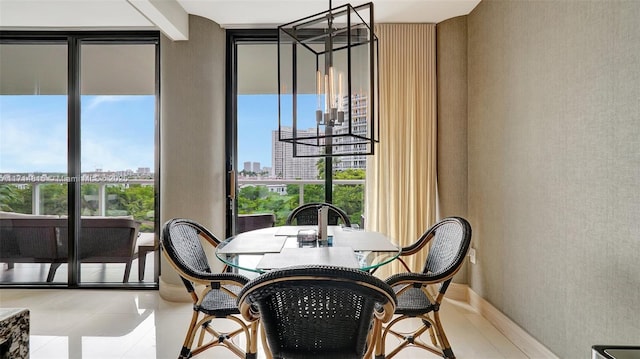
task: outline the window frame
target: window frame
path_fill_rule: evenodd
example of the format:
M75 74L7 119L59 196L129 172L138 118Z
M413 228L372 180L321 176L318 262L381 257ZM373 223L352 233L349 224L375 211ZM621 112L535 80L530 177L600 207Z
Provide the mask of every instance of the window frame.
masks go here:
M67 176L71 178L81 178L81 161L80 100L81 96L80 81L80 48L82 44L147 44L155 46L155 95L154 158L154 190L155 204L154 233L158 239L160 224L160 78L160 31L25 31L3 30L0 33L0 44L67 44L67 109ZM0 283L0 288L20 287L25 288L78 288L89 289L102 288L125 289L158 289L159 259L159 251L155 251L156 258L153 282L105 283L80 283L80 263L77 257L79 236L81 225L81 181L68 182L68 230L70 242L68 248L68 277L66 283L28 282L30 283Z

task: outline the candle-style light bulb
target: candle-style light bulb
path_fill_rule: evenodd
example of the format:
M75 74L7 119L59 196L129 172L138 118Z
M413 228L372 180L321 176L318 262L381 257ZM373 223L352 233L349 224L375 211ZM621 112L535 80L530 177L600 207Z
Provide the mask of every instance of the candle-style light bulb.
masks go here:
M343 94L344 96L343 89L343 73L341 72L339 72L338 79L338 110L341 111L342 111L343 103Z
M330 107L330 96L329 89L330 91L329 80L329 75L325 74L324 83L325 81L324 91L325 89L325 113L329 113Z
M330 105L331 105L332 108L335 100L335 91L334 80L335 82L334 68L330 66L329 71L329 79L330 89L329 93L331 101Z
M317 110L321 110L321 106L322 100L321 101L322 87L322 75L320 71L318 70L316 74L316 86L317 106Z
M317 69L316 78L316 95L317 99L316 120L316 124L319 126L322 122L322 116L323 118L322 109L322 101L321 97L322 93L322 76L321 72Z

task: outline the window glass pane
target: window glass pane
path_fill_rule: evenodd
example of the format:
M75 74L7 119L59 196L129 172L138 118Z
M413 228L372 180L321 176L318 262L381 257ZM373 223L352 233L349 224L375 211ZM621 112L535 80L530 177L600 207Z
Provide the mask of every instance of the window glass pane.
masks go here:
M277 44L273 42L248 42L237 44L237 159L239 192L237 198L239 221L245 216L255 213L276 213L276 225L283 225L290 211L300 204L325 201L325 159L321 157L293 157L293 144L278 141L278 92L277 63ZM342 208L348 213L353 223L360 223L364 196L364 178L365 160L364 156L352 157L345 156L333 158L333 203ZM313 119L319 98L315 93L303 93L298 96L297 111L299 115L309 114ZM292 105L290 96L283 100L290 101L281 107L285 115L291 116ZM313 122L309 122L309 132L316 132ZM298 152L303 148L318 149L314 147L298 146ZM283 126L282 131L292 131L291 127ZM359 108L353 111L363 111Z
M67 263L66 253L59 248L56 228L67 227L67 92L67 44L0 44L0 212L0 283L39 283L67 281L66 264L57 270L61 263Z
M154 281L153 272L154 260L153 251L146 253L140 246L154 246L155 194L154 181L155 125L155 45L104 44L82 44L81 49L81 191L83 234L80 239L79 248L82 257L81 282L114 282L139 281L138 265L131 264L141 255L145 256L144 281Z

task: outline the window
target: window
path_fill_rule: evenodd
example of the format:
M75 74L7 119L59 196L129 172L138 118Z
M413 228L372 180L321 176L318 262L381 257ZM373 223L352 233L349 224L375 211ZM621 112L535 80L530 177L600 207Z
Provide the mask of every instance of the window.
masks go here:
M347 212L353 223L359 223L363 208L365 164L364 156L334 157L331 163L332 173L330 180L326 178L325 158L319 157L294 158L292 144L278 141L277 39L275 30L228 30L228 67L231 75L228 79L228 128L233 129L227 134L232 140L228 146L229 167L237 174L235 197L230 195L231 220L239 215L258 213L275 213L277 225L283 225L290 211L301 204L312 202L332 202ZM313 114L318 99L315 94L303 95L298 108L308 107Z
M16 220L3 220L0 227L14 242L0 246L0 284L58 284L100 286L127 283L127 286L156 286L157 251L145 252L146 265L144 276L139 282L139 245L153 245L157 231L157 128L158 75L157 62L158 32L108 33L60 33L3 32L0 41L0 207L3 217L19 217L25 228L18 230ZM31 243L38 243L38 247L28 248ZM76 222L81 230L76 234Z

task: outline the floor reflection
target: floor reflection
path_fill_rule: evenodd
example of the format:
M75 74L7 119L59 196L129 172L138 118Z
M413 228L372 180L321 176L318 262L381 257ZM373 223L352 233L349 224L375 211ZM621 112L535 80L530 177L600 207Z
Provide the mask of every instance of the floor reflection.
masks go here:
M128 359L175 359L178 355L192 314L192 304L168 302L160 298L158 291L130 290L102 290L2 289L0 293L0 308L29 308L31 321L30 340L30 359L110 359L115 358ZM526 356L485 320L464 303L445 301L441 314L445 327L457 358L526 358ZM217 358L238 358L222 346L208 350L197 356L198 359ZM404 350L397 358L431 358L427 352L416 350ZM258 358L266 358L260 350ZM220 321L217 326L226 324Z
M15 263L13 268L8 268L6 263L0 263L0 283L14 284L19 283L46 283L47 276L51 264L47 263ZM81 281L84 283L122 283L125 264L121 263L85 263L81 265ZM143 283L154 283L155 259L154 252L149 252L146 257L144 273ZM66 283L68 274L66 262L57 269L52 283L58 284L62 284ZM131 269L129 280L130 285L139 283L138 276L138 261L134 259Z

